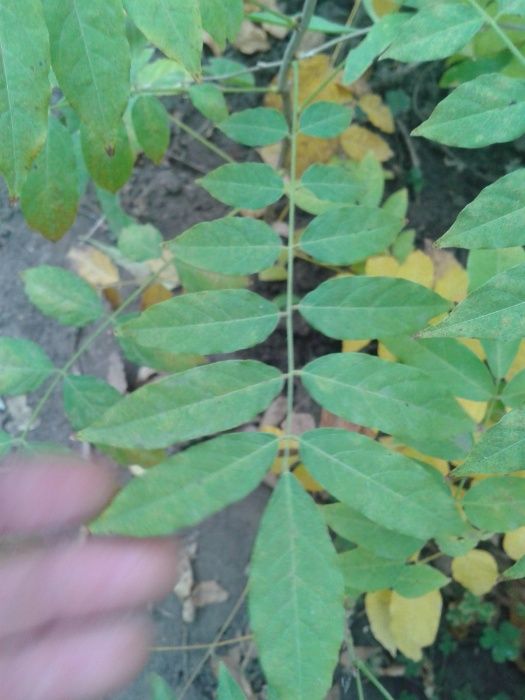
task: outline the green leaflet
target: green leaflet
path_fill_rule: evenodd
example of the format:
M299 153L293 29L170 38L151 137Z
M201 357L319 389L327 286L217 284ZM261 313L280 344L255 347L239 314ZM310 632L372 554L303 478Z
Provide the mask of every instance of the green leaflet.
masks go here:
M498 0L499 11L502 13L511 14L515 14L521 16L525 16L525 7L522 0Z
M0 395L19 395L36 389L53 373L55 368L46 353L36 344L28 340L3 336L5 337L0 337Z
M64 379L63 390L64 410L74 430L81 430L98 419L102 413L122 399L121 394L112 386L103 380L93 376L84 375L80 376L70 375Z
M522 338L525 334L525 264L520 264L493 277L481 287L477 289L455 308L450 315L437 325L422 332L420 337L451 337L488 338L505 342Z
M245 700L245 696L241 689L225 665L221 663L219 670L219 678L217 700Z
M343 581L337 566L335 552L320 514L312 500L303 490L292 474L286 472L280 479L264 514L256 541L250 569L250 595L249 599L250 619L265 676L278 697L288 700L322 700L329 688L343 635L344 616L343 599Z
M448 310L451 304L431 290L407 280L384 277L348 276L327 280L300 301L299 310L302 316L315 328L330 337L340 339L378 338L382 334L388 335L409 334L422 328L433 317Z
M496 379L501 379L505 377L519 349L521 341L517 340L506 342L502 342L492 339L485 339L480 341L487 357L486 359L490 370Z
M318 429L302 434L300 441L300 455L309 472L334 496L382 527L414 537L414 533L425 540L440 534L461 534L464 528L450 491L438 474L417 462L363 435L340 429Z
M517 579L525 578L525 555L509 568L504 571L503 575L505 578L514 580Z
M468 255L467 269L469 280L469 293L484 285L489 279L500 273L521 263L525 263L525 250L520 247L512 247L493 250L471 250Z
M152 694L152 700L176 700L174 695L164 679L160 676L156 674L151 674L150 679L150 683Z
M514 376L505 387L502 393L501 397L505 405L510 408L519 408L525 404L525 369Z
M304 173L299 184L310 191L317 197L322 200L343 204L353 204L358 200L362 190L362 186L353 173L345 167L320 164L312 164Z
M119 235L122 229L135 223L135 219L128 215L123 209L120 200L119 194L113 194L99 187L95 187L98 202L110 228L115 237Z
M118 247L123 256L132 261L137 262L143 262L149 260L161 258L162 252L162 245L163 239L161 234L155 227L150 224L143 225L137 224L133 224L122 229L118 238Z
M4 456L10 452L12 445L13 438L9 434L2 430L0 430L0 457Z
M135 391L109 410L95 423L80 433L80 440L130 448L138 447L148 449L167 447L175 443L224 431L250 420L269 405L282 389L283 379L281 373L276 369L257 361L231 360L193 368L159 380Z
M18 197L32 163L47 139L48 107L51 91L48 78L50 65L49 52L49 40L40 0L3 0L0 4L0 172L5 178L11 197Z
M284 193L284 182L274 169L268 165L260 163L233 163L224 165L212 171L204 177L198 180L199 184L218 200L235 208L254 209L262 208L277 201Z
M90 285L77 275L63 268L46 265L42 265L37 267L26 269L22 275L24 282L24 289L31 302L44 314L53 318L62 324L82 327L98 319L103 313L103 307L100 299L95 291Z
M467 517L471 523L479 529L491 532L507 532L525 525L525 480L517 477L505 476L489 478L475 484L467 491L462 502Z
M301 115L300 120L300 132L306 135L319 138L332 138L337 136L345 130L350 125L353 115L353 111L342 105L326 101L319 101L308 106Z
M75 110L93 138L97 135L97 140L102 142L102 148L114 145L117 132L129 97L130 81L130 50L125 31L125 17L120 0L92 0L88 3L77 0L42 0L50 37L52 66L64 95Z
M407 188L402 188L389 195L382 207L382 209L394 217L401 220L406 220L409 201L408 192Z
M212 76L222 81L226 85L237 87L249 88L255 86L255 79L254 74L250 72L246 72L246 67L243 63L222 57L214 57L209 60L208 64L204 66L204 74Z
M403 560L415 553L425 544L425 540L403 534L387 528L371 520L357 510L350 507L343 503L336 503L321 507L321 511L329 527L341 537L381 557L388 559Z
M118 331L141 346L155 348L175 353L195 353L210 354L231 352L254 346L266 339L275 329L279 320L279 310L275 304L248 290L234 289L232 290L206 291L180 295L151 307L142 313L140 317L120 326Z
M127 181L132 173L134 162L134 157L126 130L122 123L114 129L114 147L110 150L105 146L106 141L104 137L100 136L84 127L81 128L81 139L82 151L88 171L95 183L100 187L113 193L117 192Z
M261 433L240 432L221 436L194 446L167 459L132 481L119 493L107 509L89 526L92 532L105 534L109 533L145 537L169 534L179 529L193 525L230 504L244 497L257 487L277 455L278 441L275 437Z
M432 61L448 57L462 49L483 26L483 19L477 11L469 5L457 3L448 4L432 2L425 6L400 28L393 42L383 57L408 62Z
M185 70L181 63L165 58L159 58L146 64L139 70L134 82L134 87L139 91L168 92L176 94L178 92L183 93L187 88L187 84L192 80L189 72Z
M516 139L525 132L525 80L507 77L496 73L480 75L475 79L461 85L439 103L430 117L413 131L414 135L421 136L447 145L468 148L479 148L495 143L502 143Z
M506 415L493 427L482 435L481 439L474 447L463 464L454 471L454 476L463 476L473 474L489 474L504 473L525 470L525 409L515 409Z
M186 370L199 365L205 363L205 358L199 355L178 354L169 352L155 348L148 348L137 345L131 338L126 337L119 333L118 328L130 318L121 318L116 325L116 337L126 358L137 365L149 367L154 369L172 373Z
M523 223L525 216L525 169L520 169L506 175L482 190L478 197L461 212L453 225L438 241L439 247L459 247L471 249L486 248L500 248L525 245L525 232Z
M308 364L302 371L302 381L311 396L326 409L356 424L376 428L391 435L425 453L446 459L459 459L465 456L472 442L471 434L475 424L460 408L449 392L424 372L415 368L387 361L368 355L357 353L339 353L324 356Z
M441 588L449 583L450 579L443 574L437 569L431 566L424 564L417 564L405 566L393 585L394 590L400 595L407 598L416 598L427 594L434 590Z
M224 48L227 40L233 41L237 35L244 17L244 10L242 0L199 0L203 26L204 30L208 32L221 48Z
M73 140L68 130L55 117L50 117L47 141L44 147L36 159L23 187L21 195L21 205L24 216L29 226L38 231L48 239L55 241L60 239L69 229L75 221L79 199L76 159Z
M410 365L424 371L453 395L474 401L487 401L495 394L495 386L489 371L484 363L469 349L453 339L442 338L415 339L408 337L392 337L380 339L400 362Z
M169 117L165 107L155 96L141 96L133 103L132 114L132 118L133 128L138 141L146 156L152 160L155 164L160 164L165 153L168 148L170 139L170 128Z
M306 253L321 262L337 265L347 265L364 260L369 256L383 252L394 240L402 227L402 221L393 217L381 209L365 206L349 206L330 210L317 217L309 224L300 240L300 247Z
M174 253L176 261L182 261L206 270L233 275L242 275L255 273L272 266L277 259L282 247L281 239L266 223L247 217L227 217L213 221L197 224L169 243L170 250Z
M201 67L202 37L202 25L199 4L196 0L150 0L146 3L141 0L124 0L124 5L132 20L145 36L169 58L179 62L193 75L199 75Z
M226 119L229 113L227 104L222 91L215 85L208 83L203 83L190 86L188 94L194 107L208 119L214 123L219 123Z
M349 51L346 61L343 78L343 84L351 84L361 77L372 64L376 58L384 52L395 38L403 25L410 19L410 15L405 15L396 13L387 15L374 24L363 41L360 42L357 47Z
M231 275L227 275L220 273L203 270L178 260L175 264L180 280L182 286L185 292L196 292L227 289L236 289L248 287L250 280L248 276Z
M219 124L219 128L232 140L247 146L263 146L277 143L288 135L288 125L282 113L275 109L259 107L235 112Z

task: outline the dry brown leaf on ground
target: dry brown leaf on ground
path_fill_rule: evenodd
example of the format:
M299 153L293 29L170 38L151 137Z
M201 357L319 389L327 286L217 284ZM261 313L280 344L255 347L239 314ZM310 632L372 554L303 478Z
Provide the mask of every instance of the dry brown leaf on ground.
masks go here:
M192 600L196 608L204 607L209 605L222 603L228 600L230 594L225 589L221 587L219 583L213 580L206 580L195 585L191 594Z
M394 154L389 145L382 137L361 126L356 125L352 125L340 135L340 142L343 149L348 156L354 160L361 161L371 150L380 162L384 162L392 158Z
M391 134L395 132L395 125L393 116L391 110L383 101L380 96L372 93L364 94L359 100L358 104L362 111L365 113L372 125L378 128L383 132Z
M377 14L381 17L387 14L392 13L398 10L401 4L401 2L394 0L372 0L372 4L374 9Z
M374 430L345 420L333 414L325 409L322 408L320 420L320 427L327 428L341 428L353 432L361 433L370 437L375 437L376 433Z
M240 30L233 44L240 52L246 55L252 55L256 53L269 51L270 45L265 30L248 20L243 20Z
M71 261L72 266L76 273L94 287L111 287L119 282L119 271L107 254L91 246L79 246L70 248L67 254L67 258Z
M140 306L143 311L157 304L172 298L171 292L163 285L154 283L148 286L142 294Z

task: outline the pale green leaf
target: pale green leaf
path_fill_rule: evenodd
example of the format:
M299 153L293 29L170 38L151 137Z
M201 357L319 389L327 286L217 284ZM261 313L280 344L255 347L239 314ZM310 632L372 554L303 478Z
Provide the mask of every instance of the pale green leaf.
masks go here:
M406 598L417 598L423 596L448 584L450 579L443 574L437 569L431 566L424 564L417 564L405 566L393 585L394 590L400 595Z
M280 479L264 514L257 538L250 569L250 620L265 676L277 695L288 700L323 700L330 687L343 635L344 618L343 599L343 580L336 562L336 555L321 516L312 500L303 490L292 474L286 472Z
M284 195L284 182L278 173L268 165L260 163L233 163L224 165L212 171L204 177L198 180L199 184L203 187L214 197L220 201L233 207L247 209L259 209L275 202Z
M385 559L358 547L350 551L345 552L339 555L338 560L343 576L346 587L352 590L363 592L370 592L392 587L405 568L402 562Z
M246 217L227 217L209 222L197 224L176 238L169 244L170 250L174 253L176 261L181 261L206 270L233 275L242 275L255 273L272 266L278 258L282 245L281 240L274 230L262 221Z
M329 527L341 537L381 557L389 559L399 559L403 560L415 553L425 544L425 540L391 530L371 520L357 510L350 507L343 503L336 503L330 505L322 506L321 511Z
M180 62L192 75L199 75L201 66L202 38L202 25L199 4L196 0L150 0L146 3L142 0L124 0L124 5L132 20L145 36L169 58Z
M271 108L258 107L253 109L248 109L236 112L220 123L219 128L232 140L247 146L264 146L277 143L288 135L288 125L282 113L275 109Z
M226 101L222 91L215 85L208 83L194 84L188 89L188 94L193 105L200 113L215 124L227 119L229 113Z
M125 127L122 123L116 130L114 138L114 146L108 151L105 139L83 127L81 129L81 139L82 151L87 168L91 177L98 186L113 193L117 192L127 181L132 173L134 162L134 156Z
M151 91L163 93L167 92L171 94L182 93L187 90L187 85L191 80L191 76L179 62L164 58L158 58L145 65L139 70L135 80L137 92L146 92Z
M260 362L245 360L231 360L193 368L151 383L130 394L108 411L95 423L80 434L80 440L130 448L138 447L148 449L167 447L175 443L200 437L227 430L250 420L267 407L282 389L283 379L281 373L276 369Z
M525 245L525 228L523 224L525 219L525 169L519 169L501 178L481 191L477 198L462 211L453 225L437 242L438 247L458 247L471 249L488 248L501 248Z
M362 190L359 198L358 203L366 207L379 207L383 197L385 185L385 173L381 163L374 154L371 149L359 163L348 163L347 165L354 173L356 178L361 184ZM399 222L399 231L404 224L404 217Z
M244 9L242 0L199 0L203 27L220 47L224 48L227 40L233 41L238 34L244 15Z
M369 256L383 252L392 243L402 227L402 222L380 209L366 206L350 206L331 210L318 216L309 224L300 240L300 247L306 253L321 262L337 265L347 265L364 260Z
M501 395L502 400L507 407L514 408L519 408L525 404L525 369L514 376L505 387Z
M176 700L175 696L166 682L162 677L156 674L152 674L150 677L150 684L152 693L151 700Z
M407 188L402 188L389 195L382 207L382 209L392 216L401 220L406 220L409 202L409 197Z
M300 183L303 187L307 189L320 199L326 201L344 204L353 204L358 200L362 190L362 186L353 173L345 167L320 164L313 164L303 173Z
M161 257L162 251L161 247L163 240L161 233L151 224L142 225L138 224L133 224L122 229L119 235L118 242L118 247L123 256L132 261L137 262L142 262L153 259L157 259Z
M130 82L130 51L125 30L125 17L120 0L91 0L85 3L78 0L44 0L43 4L51 41L51 57L53 68L63 93L91 134L96 134L103 148L113 146L129 96Z
M493 277L481 287L473 292L453 310L451 314L438 324L422 332L421 337L458 337L495 339L504 342L519 339L525 336L525 263L511 268Z
M517 354L520 346L521 341L517 339L513 341L503 342L493 339L482 339L481 344L486 355L486 360L490 370L496 379L501 379L505 377L511 366L513 361Z
M427 454L447 459L459 459L465 456L472 442L471 433L475 424L461 409L447 389L419 369L383 360L373 356L359 353L338 353L324 356L308 364L302 372L302 381L311 396L326 409L347 420L363 426L374 427Z
M48 117L48 107L51 91L48 77L50 65L49 50L49 40L40 0L3 0L0 4L0 173L5 177L10 195L15 198L20 195L27 174L33 162L46 140Z
M514 565L504 571L503 575L505 578L513 580L525 578L525 556L517 561Z
M227 275L217 272L201 269L184 262L179 259L175 263L182 287L184 291L189 293L196 292L227 289L236 289L248 287L250 280L248 276L236 275Z
M164 155L168 148L170 139L170 128L169 117L165 107L155 96L144 96L139 97L133 104L132 113L133 128L137 139L145 155L155 163L160 164Z
M0 457L2 457L9 453L12 447L13 439L9 434L4 431L0 430Z
M521 16L525 17L525 5L523 0L497 0L498 2L499 10L501 13L512 14Z
M350 125L353 115L353 111L346 107L333 102L319 101L308 106L301 115L300 122L300 130L303 134L314 137L323 138L332 138L337 136L345 130Z
M406 21L410 19L410 15L406 15L395 13L386 15L373 25L364 40L361 41L356 48L351 49L347 57L343 77L343 84L351 84L360 78L372 64L388 47L398 34L401 28Z
M36 344L28 340L3 336L5 337L0 337L0 395L19 395L36 389L54 372L54 366L45 352Z
M405 534L412 538L416 536L425 540L440 534L460 534L464 528L450 491L438 473L403 455L387 448L380 443L360 434L341 429L319 429L302 434L300 441L300 456L312 476L322 484L330 494L384 528Z
M100 299L94 289L80 277L66 269L47 265L42 265L24 271L22 275L24 282L24 289L31 302L44 314L53 318L65 325L84 326L100 318L103 312L103 307Z
M275 329L279 320L279 310L276 305L250 290L231 290L207 291L180 295L151 307L142 313L140 317L120 326L119 333L130 338L140 346L160 349L175 353L190 353L213 354L232 352L254 346L266 339Z
M525 409L515 409L503 416L501 420L489 430L482 435L480 440L474 447L463 464L454 471L454 476L463 476L473 474L498 474L525 470Z
M245 696L241 689L225 665L221 664L219 671L218 693L217 700L245 700Z
M249 88L255 86L255 78L253 73L249 71L245 65L237 61L222 57L213 57L204 68L205 74L214 77L221 81L226 85L236 87Z
M437 382L455 396L475 401L487 401L495 394L495 386L489 371L484 363L470 350L462 344L452 339L441 338L416 339L409 337L392 337L380 339L400 362L419 368L427 373Z
M469 293L484 285L489 279L502 272L521 263L525 263L525 250L520 247L512 247L493 250L471 250L468 255L467 269L469 280Z
M63 390L64 411L74 430L81 430L98 419L102 413L120 400L122 396L115 388L103 380L93 376L83 375L69 375L64 379Z
M483 19L475 9L467 4L433 2L424 7L400 28L393 42L383 57L406 62L416 62L438 60L452 55L464 47L483 26Z
M135 223L135 219L128 215L122 207L119 195L111 193L99 187L95 186L97 199L111 232L117 236L124 227L131 225Z
M76 217L79 198L76 160L73 140L68 130L55 117L50 117L47 141L44 147L34 162L21 193L21 206L25 219L30 227L38 231L48 239L55 241L60 239L74 223Z
M418 127L413 134L451 146L457 146L465 148L480 148L491 144L507 142L520 137L525 131L525 80L508 77L494 73L482 75L473 80L461 85L437 105L430 118Z
M120 492L105 511L89 526L93 533L113 534L146 537L169 534L179 529L191 526L245 496L257 487L277 455L278 441L275 436L252 432L239 432L218 437L189 448L167 459L132 481Z
M451 304L431 290L408 280L384 277L347 276L328 280L320 285L301 300L298 307L301 314L313 327L330 337L340 339L378 338L383 334L388 335L409 334L422 328L433 317L448 310Z
M503 476L486 479L475 484L468 490L463 499L462 504L468 519L473 525L482 530L499 533L514 530L525 525L525 480L518 477Z

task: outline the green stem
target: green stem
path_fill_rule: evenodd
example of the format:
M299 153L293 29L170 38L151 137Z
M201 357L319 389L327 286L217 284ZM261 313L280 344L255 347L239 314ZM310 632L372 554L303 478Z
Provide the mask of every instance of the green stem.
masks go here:
M292 65L292 77L293 81L292 94L292 116L290 146L291 150L289 210L288 223L287 260L288 271L287 280L286 303L287 360L289 377L287 384L287 412L285 433L292 434L292 422L294 402L294 381L295 367L293 319L294 311L294 249L296 206L295 198L297 174L297 137L299 129L298 111L299 91L299 78L298 63L294 61ZM287 443L285 454L285 463L287 470L289 467L289 444Z
M295 27L296 23L294 19L284 13L270 7L260 0L251 0L251 4L255 5L261 10L277 17L283 21L291 28Z
M483 18L485 22L491 26L494 31L501 39L507 47L523 66L525 66L525 55L520 52L519 50L493 17L482 7L478 4L477 0L467 0L470 4Z
M385 700L395 700L389 692L381 683L372 672L365 663L358 659L355 660L356 667L369 681L379 692Z
M177 117L171 114L171 120L181 129L190 135L197 141L220 157L220 158L229 163L234 163L236 162L227 152L204 137L197 131L190 127Z

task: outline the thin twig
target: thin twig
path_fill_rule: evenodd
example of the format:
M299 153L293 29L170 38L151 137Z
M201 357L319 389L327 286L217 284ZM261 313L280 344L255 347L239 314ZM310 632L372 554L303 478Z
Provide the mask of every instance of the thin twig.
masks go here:
M309 58L318 54L333 46L337 45L341 46L343 42L347 41L356 37L366 35L370 31L371 27L367 27L351 33L344 34L328 41L306 52L300 52L296 55L300 60Z
M220 158L229 163L236 163L235 159L230 156L227 152L207 139L198 132L174 115L170 115L171 120L181 129L190 135L197 141L220 157Z
M468 0L469 4L479 13L487 24L491 26L494 31L501 39L511 52L524 67L525 65L525 55L520 51L493 17L475 0Z
M216 647L221 647L233 645L246 641L252 641L254 635L248 634L224 640L207 643L187 645L171 646L165 646L151 647L150 651L155 653L166 652L177 652L201 650L206 650L213 646Z

